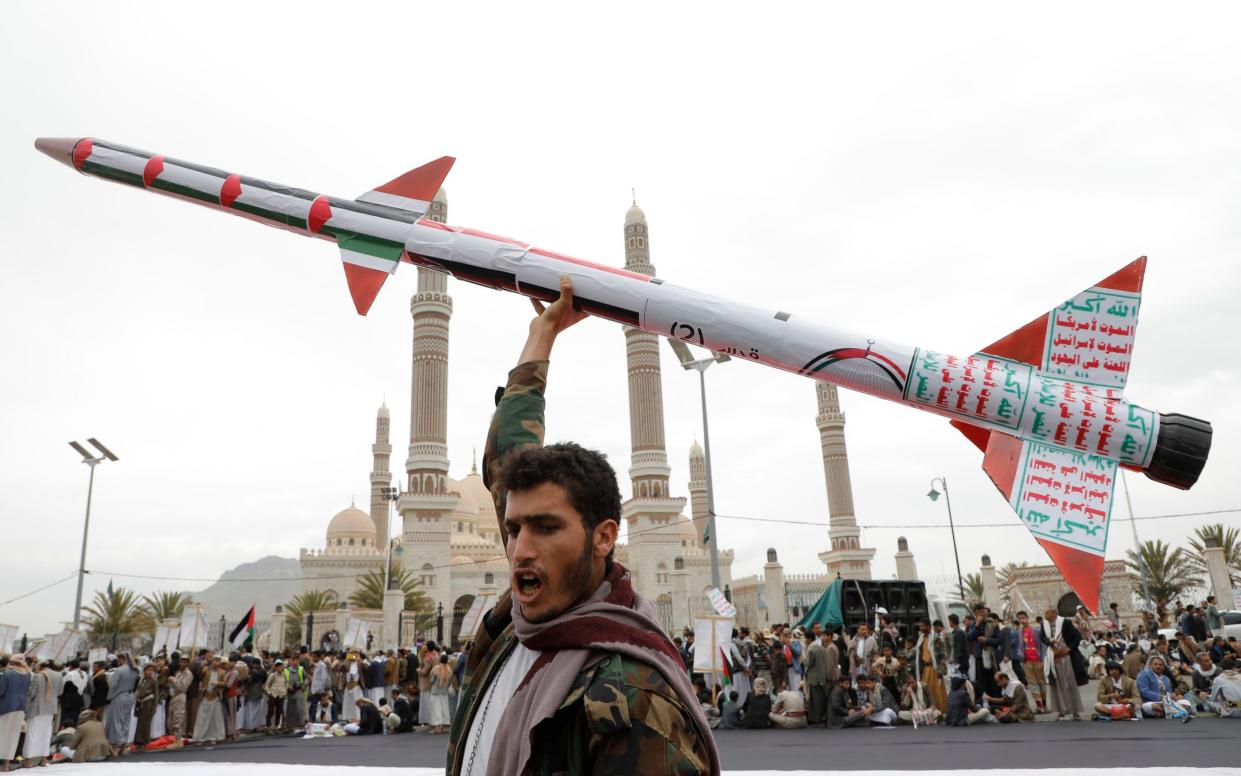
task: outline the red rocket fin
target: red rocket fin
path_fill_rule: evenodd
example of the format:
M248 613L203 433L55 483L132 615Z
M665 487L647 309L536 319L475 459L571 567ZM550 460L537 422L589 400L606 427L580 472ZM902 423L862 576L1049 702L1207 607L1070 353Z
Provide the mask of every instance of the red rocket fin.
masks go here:
M445 156L410 171L358 197L359 201L393 207L423 215L429 211L430 203L440 189L455 161L453 157Z
M366 316L376 296L390 273L345 261L343 265L350 293L359 315Z
M990 432L983 464L984 471L1004 496L1012 503L1012 495L1024 453L1024 444L1021 440L1003 433L994 431Z
M986 454L990 431L981 427L972 425L956 420L950 420L950 425L959 431L973 444L982 452Z
M1047 327L1049 314L1044 314L986 347L980 352L1039 367L1042 363L1046 342Z
M1117 398L1126 385L1136 331L1146 260L1143 256L1045 314L982 349L982 353L1032 365L1052 376L1089 383L1096 386L1116 389Z
M1094 615L1100 612L1100 597L1103 569L1105 560L1102 556L1039 538L1038 541L1068 584L1078 596L1084 606Z
M988 432L954 422L958 429L977 445L979 432L987 435L983 465L984 471L1048 555L1067 583L1092 613L1098 612L1104 558L1117 465L1103 457L1082 454L1019 439L997 431Z

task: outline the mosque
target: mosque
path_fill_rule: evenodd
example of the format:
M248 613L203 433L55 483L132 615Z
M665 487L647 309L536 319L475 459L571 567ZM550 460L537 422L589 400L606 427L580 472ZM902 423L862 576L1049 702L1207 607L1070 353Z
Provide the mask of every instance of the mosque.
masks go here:
M342 602L354 591L357 576L384 569L390 548L401 547L393 561L417 577L430 600L443 607L446 635L456 638L465 613L477 595L493 594L507 585L507 567L494 504L475 464L461 480L450 477L446 441L448 382L449 329L453 308L445 274L418 268L418 290L411 300L413 339L410 440L406 455L404 488L390 501L385 492L392 493L390 415L387 405L379 407L376 420L369 514L355 505L338 512L328 524L323 548L300 550L303 590L331 591ZM631 570L637 590L656 603L668 631L678 630L709 607L703 592L710 587L710 555L701 538L708 517L705 456L695 441L688 460L689 517L684 514L688 499L674 495L665 444L659 337L628 326L624 331L627 358L631 456L631 494L621 508L630 539L616 548L616 559ZM829 550L819 555L826 567L821 583L836 577L868 579L874 550L861 547L853 510L844 437L844 418L834 386L818 383L819 427L829 496ZM636 203L625 213L625 269L654 276L646 217ZM732 584L733 550L719 551L721 585ZM444 223L448 205L442 189L434 199L427 217ZM389 526L390 511L400 518L399 526Z

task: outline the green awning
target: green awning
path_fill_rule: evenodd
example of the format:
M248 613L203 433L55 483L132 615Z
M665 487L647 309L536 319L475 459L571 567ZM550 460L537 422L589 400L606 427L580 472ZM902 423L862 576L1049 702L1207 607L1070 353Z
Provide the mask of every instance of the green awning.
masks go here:
M821 597L807 612L796 625L808 630L811 625L816 622L825 626L829 625L844 626L841 604L841 589L844 581L838 579L833 581Z

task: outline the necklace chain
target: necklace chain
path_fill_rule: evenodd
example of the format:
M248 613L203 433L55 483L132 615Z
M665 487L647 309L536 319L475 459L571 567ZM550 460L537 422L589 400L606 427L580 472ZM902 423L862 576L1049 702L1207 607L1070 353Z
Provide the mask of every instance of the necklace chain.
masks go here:
M474 738L474 743L463 773L466 776L473 776L473 763L482 739L485 722L491 703L491 698L496 686L494 679L491 684L486 690L482 703L481 713L471 729L477 728L478 733ZM511 651L501 665L496 668L497 674L503 670L504 666L512 656Z

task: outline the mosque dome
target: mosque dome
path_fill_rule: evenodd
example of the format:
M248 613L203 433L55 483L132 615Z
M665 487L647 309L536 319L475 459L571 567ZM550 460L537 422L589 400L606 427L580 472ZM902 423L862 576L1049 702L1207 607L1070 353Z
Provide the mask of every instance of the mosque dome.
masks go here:
M461 497L462 501L468 500L484 523L484 528L496 525L497 514L493 498L483 481L483 477L476 472L472 472L467 477L455 483L457 490Z
M704 450L700 444L695 440L692 444L690 450L690 458L705 458Z
M390 418L390 413L385 401L381 406L378 411L378 417L383 418Z
M676 532L682 539L695 539L698 535L692 519L683 516L679 516L674 523Z
M645 212L635 203L627 210L625 222L626 226L636 224L646 224Z
M449 478L447 482L447 489L457 495L458 499L453 512L454 518L477 522L480 515L480 510L471 493L463 486L461 481Z
M337 539L343 540L342 544L360 544L364 546L373 546L375 542L375 526L368 514L355 506L351 506L335 515L330 522L327 531L328 546L334 545Z

